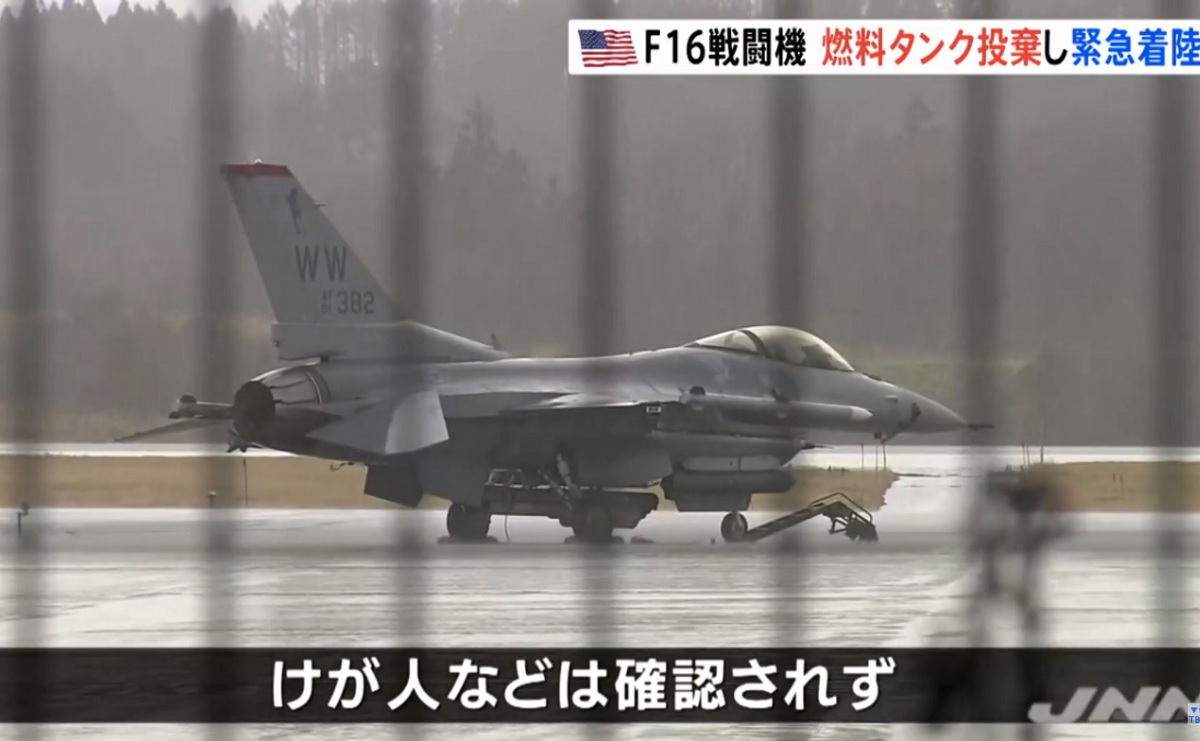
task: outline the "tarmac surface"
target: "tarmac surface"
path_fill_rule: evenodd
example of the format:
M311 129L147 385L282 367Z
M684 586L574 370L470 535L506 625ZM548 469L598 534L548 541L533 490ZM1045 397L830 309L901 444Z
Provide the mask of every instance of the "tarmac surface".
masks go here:
M239 646L574 646L911 646L962 643L963 611L976 581L964 540L964 517L974 481L960 457L942 452L915 450L888 453L890 467L902 474L876 518L881 542L861 545L828 533L824 519L795 527L801 553L788 553L771 541L733 546L719 543L719 515L652 514L635 533L652 543L632 542L598 551L563 540L569 533L551 521L495 518L490 546L437 543L444 530L443 513L249 511L226 513L145 510L35 511L24 520L22 541L37 537L42 555L37 565L17 565L15 518L3 527L7 550L0 565L12 588L0 600L7 646L31 628L43 646L201 646L213 641L206 596L214 561L206 557L206 519L236 520L232 556L220 561L237 595L219 630L232 631ZM1068 536L1050 552L1043 571L1046 646L1154 646L1163 626L1200 625L1200 570L1185 562L1184 613L1165 614L1158 606L1155 516L1104 515L1074 518ZM220 738L270 739L467 738L571 739L816 738L824 739L1020 738L1015 729L949 728L937 737L918 727L854 726L752 726L502 727L459 726L405 727L260 726L225 730ZM162 726L104 727L63 726L42 728L39 738L205 739L213 729ZM1149 725L1047 728L1043 738L1165 738ZM996 645L1021 645L1017 611L1001 605L989 610ZM21 618L19 570L35 569L42 590L35 618ZM1047 451L1048 460L1137 459L1128 451ZM862 457L858 451L815 457L811 463L857 466ZM1196 533L1200 523L1178 517L1172 524ZM1195 629L1173 644L1200 645ZM16 738L16 728L0 728L0 738ZM751 526L773 515L748 514ZM1196 733L1180 725L1171 737Z

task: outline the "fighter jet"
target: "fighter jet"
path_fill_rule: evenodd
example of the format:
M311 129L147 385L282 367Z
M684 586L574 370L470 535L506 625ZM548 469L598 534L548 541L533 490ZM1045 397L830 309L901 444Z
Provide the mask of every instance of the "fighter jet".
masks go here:
M900 433L945 433L968 426L958 414L933 400L857 370L829 344L811 333L779 325L726 330L680 346L601 357L527 358L407 319L287 166L258 162L221 167L275 317L271 335L281 366L243 383L228 404L181 397L169 415L174 423L123 438L128 441L221 423L229 426L230 452L261 448L365 466L364 494L415 509L427 495L449 500L446 526L452 539L486 540L493 515L541 516L555 519L584 540L605 541L618 529L632 529L660 505L656 485L680 512L727 512L720 529L725 540L739 540L748 529L744 515L753 494L779 494L793 488L796 475L788 464L800 452L817 446L808 438L813 431L859 431L885 442Z

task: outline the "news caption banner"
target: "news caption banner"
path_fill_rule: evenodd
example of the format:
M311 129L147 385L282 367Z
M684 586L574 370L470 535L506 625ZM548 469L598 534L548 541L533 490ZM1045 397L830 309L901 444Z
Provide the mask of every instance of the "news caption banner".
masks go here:
M573 75L1173 75L1200 73L1200 22L1181 20L886 20L594 20L569 20L568 72Z
M1200 723L1200 650L1106 649L703 649L619 650L357 649L24 649L0 650L0 723L538 723L1056 723L1108 721Z

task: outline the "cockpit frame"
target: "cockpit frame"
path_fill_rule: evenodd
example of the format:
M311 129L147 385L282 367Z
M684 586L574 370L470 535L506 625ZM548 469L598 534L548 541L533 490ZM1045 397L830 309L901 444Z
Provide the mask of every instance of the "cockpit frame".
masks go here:
M828 343L811 333L785 326L765 325L729 330L689 343L688 347L709 349L746 354L799 367L839 372L856 373L856 369Z

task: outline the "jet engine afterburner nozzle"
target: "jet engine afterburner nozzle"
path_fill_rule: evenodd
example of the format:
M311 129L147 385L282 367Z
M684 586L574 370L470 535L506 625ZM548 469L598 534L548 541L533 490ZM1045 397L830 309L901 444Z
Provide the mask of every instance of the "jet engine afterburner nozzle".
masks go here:
M240 387L234 396L233 407L233 426L237 434L244 439L252 440L271 422L275 415L275 399L270 389L264 384L258 381L249 381Z

